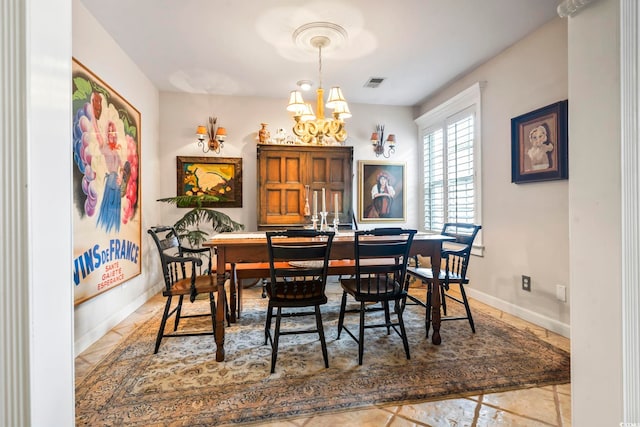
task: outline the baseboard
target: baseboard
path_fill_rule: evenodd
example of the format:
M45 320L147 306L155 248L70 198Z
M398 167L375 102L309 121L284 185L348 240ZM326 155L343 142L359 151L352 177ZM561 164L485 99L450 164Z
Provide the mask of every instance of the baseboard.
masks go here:
M515 316L563 336L570 339L570 325L560 322L556 320L508 302L469 287L465 287L468 296L490 306Z
M76 337L74 344L75 358L92 344L105 335L115 326L134 312L152 297L162 290L164 283L160 283L156 286L152 287L115 313L103 322L97 325L92 330L80 337Z

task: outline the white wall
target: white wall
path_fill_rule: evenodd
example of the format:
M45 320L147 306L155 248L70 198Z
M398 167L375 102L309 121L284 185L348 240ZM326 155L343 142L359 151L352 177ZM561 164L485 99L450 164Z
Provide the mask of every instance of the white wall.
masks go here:
M511 183L511 147L510 120L514 117L567 98L568 90L567 55L567 21L556 18L516 44L455 82L419 107L417 117L478 81L487 83L482 92L482 231L485 248L484 257L473 257L470 269L472 280L469 290L471 296L562 334L569 336L569 303L556 300L556 283L569 287L569 274L568 181L516 184ZM532 291L528 292L521 290L521 275L532 276ZM570 140L568 157L572 156ZM569 301L572 294L568 288ZM569 176L573 179L570 167Z
M243 207L218 209L244 225L246 230L257 230L257 161L256 154L257 132L262 122L266 122L273 137L277 128L284 128L290 135L293 122L286 110L287 93L280 99L249 97L195 95L173 92L161 92L160 97L160 169L167 172L160 175L161 197L170 197L176 195L176 156L215 156L212 152L204 154L197 144L195 132L197 125L206 123L210 115L218 118L218 125L226 127L228 135L225 145L218 157L241 157L243 161ZM417 182L414 178L418 173L415 153L417 144L416 127L413 121L411 108L407 107L349 104L353 117L347 120L346 125L349 137L344 144L354 146L354 194L353 207L357 208L357 188L358 160L376 160L369 139L377 123L385 124L386 133L395 133L398 142L397 152L388 161L406 163L408 195L417 194ZM164 203L156 202L165 222L173 224L185 211ZM418 202L414 197L407 197L407 222L393 225L416 227ZM374 227L376 223L367 223L366 227Z
M161 279L156 250L146 231L147 227L159 222L159 216L154 204L160 193L158 182L159 172L158 152L159 93L147 78L106 32L79 0L73 0L73 56L114 89L141 113L141 149L140 184L142 217L142 274L75 307L75 351L77 355L144 303L149 297L158 292Z
M571 284L574 290L571 309L572 397L573 426L594 426L617 425L622 421L622 383L621 252L621 214L620 87L619 0L599 0L586 7L577 15L569 19L569 108L571 144L570 167L571 178L569 187L570 221ZM637 259L628 262L638 263Z

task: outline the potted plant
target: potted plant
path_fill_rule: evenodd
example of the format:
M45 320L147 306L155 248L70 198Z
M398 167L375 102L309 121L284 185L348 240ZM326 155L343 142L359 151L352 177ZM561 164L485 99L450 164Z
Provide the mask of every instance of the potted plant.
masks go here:
M201 193L200 195L183 195L158 199L157 201L174 204L178 207L186 207L193 206L193 208L184 214L174 225L180 239L186 239L191 247L199 247L207 238L209 233L201 229L201 225L208 225L216 232L226 232L244 230L244 225L234 221L227 215L210 208L203 207L204 203L219 201L218 197Z

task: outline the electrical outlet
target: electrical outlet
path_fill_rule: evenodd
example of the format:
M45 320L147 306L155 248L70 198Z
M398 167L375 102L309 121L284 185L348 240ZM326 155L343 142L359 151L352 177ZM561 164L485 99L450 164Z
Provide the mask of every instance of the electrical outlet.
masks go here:
M530 276L522 275L522 289L526 291L531 292L531 278Z

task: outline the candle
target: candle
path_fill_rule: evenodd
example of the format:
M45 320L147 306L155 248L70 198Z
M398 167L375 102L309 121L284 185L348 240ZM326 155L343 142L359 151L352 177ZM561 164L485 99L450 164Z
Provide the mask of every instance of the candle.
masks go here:
M338 198L338 193L334 193L334 204L335 216L337 219L339 215Z
M315 191L313 193L313 215L317 216L318 198L318 193L319 192Z
M322 188L322 212L326 212L326 201L325 192L325 188Z

